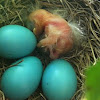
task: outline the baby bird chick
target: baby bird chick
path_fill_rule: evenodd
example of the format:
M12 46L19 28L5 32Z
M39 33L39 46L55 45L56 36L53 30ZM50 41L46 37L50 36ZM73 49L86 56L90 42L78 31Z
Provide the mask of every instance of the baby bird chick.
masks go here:
M41 9L34 11L29 15L30 22L31 20L34 23L35 27L33 30L34 34L38 37L42 37L40 36L43 35L46 37L42 39L41 39L37 45L39 47L45 47L47 51L48 49L50 52L50 58L53 59L59 58L60 56L66 53L72 49L73 45L73 38L72 31L66 20L61 17L57 15L55 15L45 10Z

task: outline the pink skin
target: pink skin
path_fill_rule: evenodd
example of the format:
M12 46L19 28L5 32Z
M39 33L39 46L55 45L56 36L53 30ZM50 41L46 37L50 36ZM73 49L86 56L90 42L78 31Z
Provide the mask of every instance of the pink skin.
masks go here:
M38 37L43 34L44 36L45 34L45 38L39 41L40 42L36 45L39 47L45 47L47 51L48 48L50 52L50 58L54 59L58 58L62 55L66 53L71 50L73 46L73 42L72 31L66 20L65 20L59 16L55 15L54 15L50 13L45 10L41 9L40 9L38 10L37 10L33 12L29 15L29 19L33 22L35 23L35 29L33 29L34 32L37 37Z

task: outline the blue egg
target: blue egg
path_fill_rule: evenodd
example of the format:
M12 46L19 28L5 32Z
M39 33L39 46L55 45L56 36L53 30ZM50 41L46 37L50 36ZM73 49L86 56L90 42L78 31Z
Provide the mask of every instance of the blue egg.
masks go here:
M31 53L33 53L31 52L35 49L37 42L35 35L28 29L22 26L18 25L7 25L0 28L0 55L1 57L13 59L14 57L14 59L16 58L20 58L25 56Z
M41 79L43 68L41 61L36 57L28 56L30 57L26 57L19 60L12 64L12 65L16 65L15 66L8 68L4 73L1 79L1 88L5 95L5 96L11 100L24 100L29 97L32 93L34 93L36 89L37 89Z
M74 94L77 88L77 79L76 74L73 68L70 63L69 63L66 61L62 59L58 59L53 61L46 67L46 68L43 75L42 82L42 87L44 94L48 99L49 100L70 100Z

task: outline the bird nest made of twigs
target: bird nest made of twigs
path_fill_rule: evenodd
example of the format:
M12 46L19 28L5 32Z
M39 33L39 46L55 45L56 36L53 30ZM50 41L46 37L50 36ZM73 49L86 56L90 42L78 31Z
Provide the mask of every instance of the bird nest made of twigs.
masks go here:
M21 25L27 27L27 20L26 22L27 17L31 11L37 8L42 8L51 11L53 11L59 14L65 19L70 22L73 21L79 24L83 31L84 31L86 39L85 38L85 42L81 42L81 45L73 51L67 55L62 57L64 59L68 61L73 65L77 75L78 83L78 87L76 92L72 100L81 100L83 97L85 93L84 88L85 75L84 72L88 67L86 67L92 63L96 63L96 61L99 57L100 59L100 1L96 0L0 0L0 27L4 26L5 25L14 24ZM4 72L14 60L10 60L2 58L0 58L0 79ZM43 63L44 67L45 66L51 61L47 56L40 52L40 51L37 47L36 49L32 55L34 55L41 59ZM34 94L27 99L30 100L43 100L47 99L43 96L43 94L41 90L41 85ZM0 95L0 100L4 100L6 99L4 96L3 92L1 90ZM35 5L37 4L38 6ZM38 4L39 2L39 6Z

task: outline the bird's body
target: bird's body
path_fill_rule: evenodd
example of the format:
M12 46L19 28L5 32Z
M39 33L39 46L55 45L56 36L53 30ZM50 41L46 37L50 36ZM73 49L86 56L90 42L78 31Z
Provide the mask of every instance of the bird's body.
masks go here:
M33 30L36 36L39 37L42 35L46 35L44 36L46 37L39 41L39 42L37 46L40 47L45 47L47 51L48 49L50 52L50 56L52 59L56 59L57 58L61 55L64 54L70 50L73 46L73 40L72 31L66 20L59 16L53 14L45 10L41 9L40 9L38 10L37 10L33 12L29 15L29 19L35 23L35 27L34 30Z

